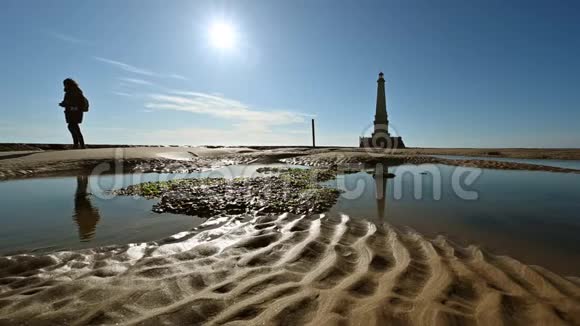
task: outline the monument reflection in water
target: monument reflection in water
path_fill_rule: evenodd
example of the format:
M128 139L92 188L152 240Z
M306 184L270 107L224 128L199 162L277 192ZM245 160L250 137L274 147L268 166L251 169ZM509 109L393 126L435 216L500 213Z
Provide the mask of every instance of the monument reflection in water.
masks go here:
M346 214L353 217L363 217L375 219L380 223L387 221L387 198L389 195L389 179L392 179L395 175L389 172L389 166L384 163L378 163L371 166L367 165L360 165L356 167L349 167L344 170L352 171L350 172L338 175L336 179L321 183L326 186L337 188L342 191L337 203L328 211L333 214ZM361 172L352 173L353 169Z
M77 188L75 194L73 220L77 223L80 242L87 242L94 238L97 225L100 219L99 210L92 205L87 191L88 187L88 176L77 176Z
M375 194L377 209L377 217L380 221L385 218L386 201L386 195L387 183L388 179L393 177L393 175L388 173L388 166L384 166L384 168L382 164L377 164L374 170L373 174L373 178L375 181Z

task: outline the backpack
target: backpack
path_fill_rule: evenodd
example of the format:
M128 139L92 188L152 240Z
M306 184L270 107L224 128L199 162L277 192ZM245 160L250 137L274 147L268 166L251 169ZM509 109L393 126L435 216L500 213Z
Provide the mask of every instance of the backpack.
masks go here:
M83 96L82 104L80 110L81 108L82 112L88 112L89 110L89 102L87 98Z

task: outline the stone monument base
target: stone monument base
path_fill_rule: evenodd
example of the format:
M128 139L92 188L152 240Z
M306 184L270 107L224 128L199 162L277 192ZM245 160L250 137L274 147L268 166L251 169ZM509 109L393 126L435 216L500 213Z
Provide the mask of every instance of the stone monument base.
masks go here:
M406 148L404 143L402 137L396 137L389 136L385 137L359 137L359 148L375 148L396 149L402 149Z

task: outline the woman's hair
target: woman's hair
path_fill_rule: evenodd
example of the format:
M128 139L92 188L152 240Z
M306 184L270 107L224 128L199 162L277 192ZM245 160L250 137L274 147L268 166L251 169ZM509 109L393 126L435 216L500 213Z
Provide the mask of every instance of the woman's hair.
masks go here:
M79 89L77 82L70 78L68 78L63 81L63 82L65 89L65 90L70 89Z

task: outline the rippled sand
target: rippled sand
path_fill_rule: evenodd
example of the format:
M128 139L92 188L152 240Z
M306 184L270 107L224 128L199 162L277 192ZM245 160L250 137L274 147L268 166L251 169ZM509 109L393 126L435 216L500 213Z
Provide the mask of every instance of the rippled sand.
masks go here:
M41 256L23 255L0 258L0 325L37 324L144 324L215 325L220 324L261 325L369 325L414 324L552 325L580 323L580 284L577 278L565 278L538 267L528 266L508 257L493 256L474 247L460 248L441 238L429 240L416 233L347 217L295 216L286 214L278 217L259 217L246 222L234 217L223 220L219 227L181 233L166 241L70 252L62 252ZM206 225L221 221L210 219Z

